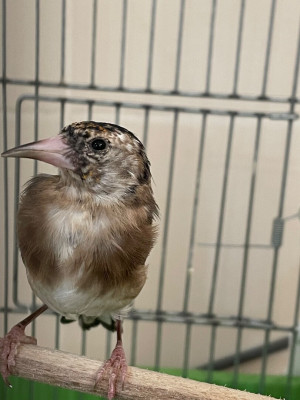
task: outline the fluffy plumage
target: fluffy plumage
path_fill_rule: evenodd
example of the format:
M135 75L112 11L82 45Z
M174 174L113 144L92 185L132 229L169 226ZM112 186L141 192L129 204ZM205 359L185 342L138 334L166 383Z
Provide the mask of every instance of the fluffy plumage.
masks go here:
M38 175L29 182L21 196L18 217L18 228L19 244L31 287L38 297L52 309L68 318L75 318L81 315L98 317L118 314L131 303L141 290L146 280L146 272L145 261L154 242L155 230L152 224L153 217L158 214L151 187L149 164L142 144L132 133L115 125L90 122L74 123L63 129L62 135L72 150L67 154L75 167L74 171L62 168L60 176ZM102 151L94 151L89 144L100 138L106 140L108 146Z
M48 162L59 167L59 175L40 174L28 182L20 198L18 217L18 234L20 251L26 268L28 279L34 293L50 308L63 316L64 323L78 318L81 326L87 329L100 323L111 330L115 329L114 319L126 311L145 284L147 272L145 261L155 241L156 231L153 221L158 214L158 209L154 199L151 184L150 164L142 144L131 132L117 125L89 121L72 124L64 128L58 137L18 147L3 154L5 156L32 158ZM121 325L117 324L119 341L121 342ZM114 394L114 388L110 388L110 399Z

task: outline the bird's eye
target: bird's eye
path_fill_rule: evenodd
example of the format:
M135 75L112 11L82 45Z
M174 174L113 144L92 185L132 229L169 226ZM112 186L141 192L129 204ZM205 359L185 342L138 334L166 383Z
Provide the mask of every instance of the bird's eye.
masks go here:
M100 151L105 149L107 145L106 141L102 139L96 139L91 142L91 144L92 148L97 151Z

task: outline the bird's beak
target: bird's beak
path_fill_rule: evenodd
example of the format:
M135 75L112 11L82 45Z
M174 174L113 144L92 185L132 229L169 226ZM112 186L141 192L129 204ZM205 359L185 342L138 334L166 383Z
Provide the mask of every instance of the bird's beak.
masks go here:
M73 165L70 157L73 152L71 148L63 140L62 135L57 135L57 136L35 142L33 142L16 147L5 152L0 155L6 157L28 158L43 161L53 165L60 168L64 168L74 170L74 165Z

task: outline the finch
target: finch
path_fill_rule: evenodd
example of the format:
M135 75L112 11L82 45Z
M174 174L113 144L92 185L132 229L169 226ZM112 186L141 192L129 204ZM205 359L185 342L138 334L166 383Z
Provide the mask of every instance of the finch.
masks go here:
M19 146L3 153L2 157L21 157L44 161L59 168L59 175L38 174L29 181L20 197L17 224L19 246L31 288L44 304L41 308L12 328L0 342L1 375L7 384L18 345L22 343L36 344L36 339L25 335L25 328L34 319L48 308L60 314L64 323L77 319L84 330L100 324L113 331L117 330L117 344L110 357L98 371L95 380L95 386L105 373L109 375L108 399L115 397L117 381L124 385L127 372L127 364L122 342L122 317L145 284L147 273L146 260L155 242L157 228L154 222L158 215L158 209L151 186L150 164L143 145L135 135L126 129L114 124L87 121L69 124L55 137Z

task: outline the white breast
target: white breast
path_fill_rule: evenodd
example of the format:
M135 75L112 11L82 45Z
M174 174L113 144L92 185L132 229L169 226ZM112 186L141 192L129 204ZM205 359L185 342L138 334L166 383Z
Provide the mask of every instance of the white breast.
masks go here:
M61 210L55 207L48 210L48 224L49 228L48 233L50 244L56 254L56 258L62 263L71 256L74 250L82 240L84 240L83 233L89 229L92 225L91 217L87 211L83 211L79 212L72 209L68 210Z
M66 210L62 210L54 206L49 209L48 216L48 224L49 228L47 232L48 236L49 244L55 253L56 259L59 260L57 267L61 269L63 278L55 288L51 287L46 287L31 277L27 270L28 280L33 290L37 296L53 310L70 318L75 318L82 314L95 317L100 316L107 313L112 314L118 313L131 302L120 289L105 293L102 297L98 295L102 288L91 288L85 291L79 290L76 283L84 272L85 267L84 262L79 269L77 274L71 278L63 275L63 270L65 263L71 259L74 251L80 244L85 243L85 247L89 246L92 238L98 237L103 234L110 226L110 222L106 215L102 213L101 218L93 219L90 213L84 210L80 211L72 209Z
M54 288L42 286L27 273L29 282L36 295L51 309L71 319L77 319L79 315L83 314L87 316L98 317L102 315L109 314L113 315L118 314L123 314L132 301L125 296L124 289L119 289L106 292L103 296L99 296L99 292L91 288L89 291L83 291L79 290L68 280L62 281L59 285Z

